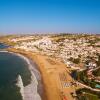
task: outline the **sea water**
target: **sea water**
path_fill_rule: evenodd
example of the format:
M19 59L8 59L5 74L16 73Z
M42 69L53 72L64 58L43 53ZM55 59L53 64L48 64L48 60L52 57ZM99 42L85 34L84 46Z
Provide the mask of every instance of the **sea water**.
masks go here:
M22 100L22 99L21 95L19 91L21 91L19 90L21 89L16 86L17 80L18 75L21 75L23 82L24 86L28 85L30 83L31 79L31 74L28 68L28 64L24 61L26 60L24 60L18 56L15 55L11 53L5 52L0 52L0 100Z

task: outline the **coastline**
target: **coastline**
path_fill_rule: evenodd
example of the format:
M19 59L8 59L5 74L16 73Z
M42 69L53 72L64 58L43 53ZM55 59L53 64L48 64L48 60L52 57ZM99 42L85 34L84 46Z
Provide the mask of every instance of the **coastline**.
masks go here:
M43 87L42 82L39 81L42 81L41 78L40 72L36 69L37 66L33 64L36 62L31 61L30 58L29 58L26 56L19 53L17 53L10 51L6 50L8 51L4 50L4 51L0 51L1 52L7 52L17 56L24 60L28 65L28 67L31 73L31 83L24 87L24 95L22 94L21 93L23 100L42 100L43 88L42 90ZM41 90L39 94L39 91L38 90ZM20 86L19 86L20 88L22 87ZM40 88L42 89L39 89Z
M38 75L37 76L35 74L34 71L37 71L39 73L35 68L34 65L30 63L30 59L27 58L26 56L20 54L14 53L15 54L21 58L24 59L28 65L29 69L31 73L31 83L28 85L24 87L24 100L41 100L40 94L38 93L38 84L40 84L38 83L38 79L40 80L39 78L40 78ZM38 79L36 78L39 77ZM30 99L31 98L31 99Z
M41 100L42 99L43 90L43 86L41 76L39 71L37 71L39 70L35 68L38 66L34 63L36 62L34 62L29 58L24 55L18 53L14 53L18 55L16 56L18 56L25 60L27 63L32 76L31 75L32 82L28 85L33 84L35 84L37 86L34 88L37 93L37 97L39 97L35 99L37 100ZM27 91L26 87L25 89ZM25 86L27 87L29 86ZM34 67L34 65L35 65L35 66ZM32 87L31 86L31 88L32 88ZM40 90L40 91L39 92L39 90ZM34 91L33 90L33 92L34 92ZM33 94L33 96L34 96L34 95ZM41 99L40 98L41 96ZM26 99L25 98L25 100L26 100ZM28 100L29 100L29 99L28 98ZM33 100L33 99L32 98L32 100Z
M71 100L73 100L73 96L72 98L71 94L74 90L75 91L76 88L74 86L73 88L71 87L66 88L62 82L62 79L60 79L60 74L63 74L63 72L65 77L66 75L66 82L73 82L73 80L71 76L69 75L69 71L70 70L66 69L66 65L59 60L57 62L57 60L52 58L52 59L48 56L43 55L29 51L25 51L21 49L9 48L5 50L8 50L6 51L12 52L14 53L23 55L28 58L37 65L37 69L40 71L43 83L43 87L44 91L41 97L42 99L43 100L63 100L66 96L66 99Z
M35 53L29 52L28 52L21 50L17 49L19 50L12 48L8 49L7 50L7 51L23 55L28 58L32 60L37 66L37 68L40 72L41 73L41 77L43 85L43 91L45 92L42 93L42 97L41 95L42 100L61 100L61 92L59 88L58 87L60 86L57 86L61 84L60 83L58 79L58 77L59 76L55 75L55 71L53 74L49 74L52 72L48 72L49 69L48 68L53 66L51 65L53 64L47 65L49 64L47 61L45 64L44 59L46 61L46 59L42 56ZM56 67L58 67L58 64L56 64ZM47 66L47 69L46 67Z
M15 53L21 54L27 57L28 58L29 58L37 64L38 65L37 69L38 68L41 74L43 82L44 89L43 98L42 100L62 100L64 95L61 93L64 92L66 91L66 89L62 88L62 84L60 79L59 78L59 73L66 73L66 69L65 64L61 63L62 62L57 61L54 59L52 59L52 62L48 56L44 56L36 53L30 52L28 52L23 50L11 48L7 50ZM74 90L71 88L69 90L71 91L69 92L66 93L67 97L71 100L72 100L72 98L70 94L70 92L72 91ZM70 76L67 74L69 76L67 76L70 82L71 79L72 80Z
M40 71L43 83L43 86L44 92L42 96L43 99L41 100L63 100L66 96L66 99L71 100L73 100L73 97L71 95L72 92L76 90L76 88L77 88L79 87L74 87L72 88L71 86L67 88L67 87L64 86L64 83L61 77L60 79L60 77L62 74L65 78L66 76L66 82L68 83L73 82L73 80L71 76L69 74L69 70L67 69L65 64L59 60L56 60L54 57L54 59L49 57L49 56L42 55L38 53L36 53L29 51L25 51L21 49L9 48L10 49L6 49L10 52L12 52L23 55L31 60L36 63L37 67L39 70Z

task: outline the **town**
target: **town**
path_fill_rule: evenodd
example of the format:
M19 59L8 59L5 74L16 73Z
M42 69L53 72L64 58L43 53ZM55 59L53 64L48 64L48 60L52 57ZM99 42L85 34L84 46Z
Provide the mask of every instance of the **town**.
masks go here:
M100 92L100 35L82 34L52 34L54 35L48 34L44 34L42 35L22 35L16 36L18 35L7 37L6 39L6 43L7 43L15 50L27 52L32 54L33 53L49 57L49 58L45 59L51 64L52 67L48 68L48 66L46 69L49 74L54 73L54 75L58 75L59 80L61 85L60 89L59 87L62 97L63 95L63 99L61 100L84 100L81 98L87 98L90 100L94 100L89 98L96 98L95 100L99 100L100 98L99 94ZM65 65L67 67L63 68L63 67L59 69L59 67L58 66L53 68L53 64L54 66L56 61L59 61ZM55 62L51 60L55 58ZM57 85L59 83L58 81ZM59 71L56 70L58 69Z

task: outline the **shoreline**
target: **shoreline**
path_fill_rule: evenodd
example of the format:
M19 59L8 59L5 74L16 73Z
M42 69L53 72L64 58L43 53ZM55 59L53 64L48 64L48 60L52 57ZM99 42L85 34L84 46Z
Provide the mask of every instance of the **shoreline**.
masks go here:
M33 100L35 96L36 100L41 100L40 94L38 93L38 85L39 83L38 82L37 76L35 75L34 71L36 71L36 70L33 64L31 64L30 59L25 56L21 54L13 53L15 54L21 58L26 61L27 64L28 64L28 66L31 73L31 83L24 87L25 93L24 95L25 95L25 100ZM32 90L31 89L33 88L33 85L35 87L33 91L34 92L34 95L29 95L32 94L31 92L32 92ZM27 93L27 91L30 91L30 93ZM32 98L32 99L29 99L29 98ZM26 89L28 87L28 89ZM29 94L28 96L27 94ZM31 88L29 89L29 88ZM36 90L34 91L34 90ZM38 71L37 72L38 72ZM31 85L31 86L30 85ZM30 96L30 97L29 97Z
M40 73L38 69L37 67L36 69L37 66L33 60L32 60L28 57L23 54L17 52L17 53L12 51L4 50L5 51L0 51L1 52L7 52L15 55L16 56L17 56L24 60L28 65L29 70L31 73L31 83L24 87L24 94L25 92L24 96L26 97L22 97L25 99L23 100L42 100L43 96L42 98L43 94L43 89L44 91L43 86L43 85L41 81L42 81Z
M65 64L59 61L54 60L56 59L51 59L50 57L46 56L36 53L26 51L19 49L9 48L11 49L6 49L9 51L20 54L24 55L28 58L29 58L34 62L35 62L38 67L37 67L39 70L41 74L43 82L44 89L43 98L42 100L63 100L66 96L66 99L71 100L73 100L73 98L70 93L74 91L75 89L76 88L68 87L69 88L64 87L63 81L64 80L60 79L60 75L63 75L65 77L66 75L66 82L72 82L73 80L69 74L68 72L68 68L67 70Z

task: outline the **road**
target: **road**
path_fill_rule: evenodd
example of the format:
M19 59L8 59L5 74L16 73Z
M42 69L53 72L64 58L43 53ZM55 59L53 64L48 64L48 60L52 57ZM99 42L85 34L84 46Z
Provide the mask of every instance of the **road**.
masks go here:
M76 84L80 85L86 88L96 92L100 92L100 89L96 89L92 88L91 87L81 83L77 81L76 80Z

